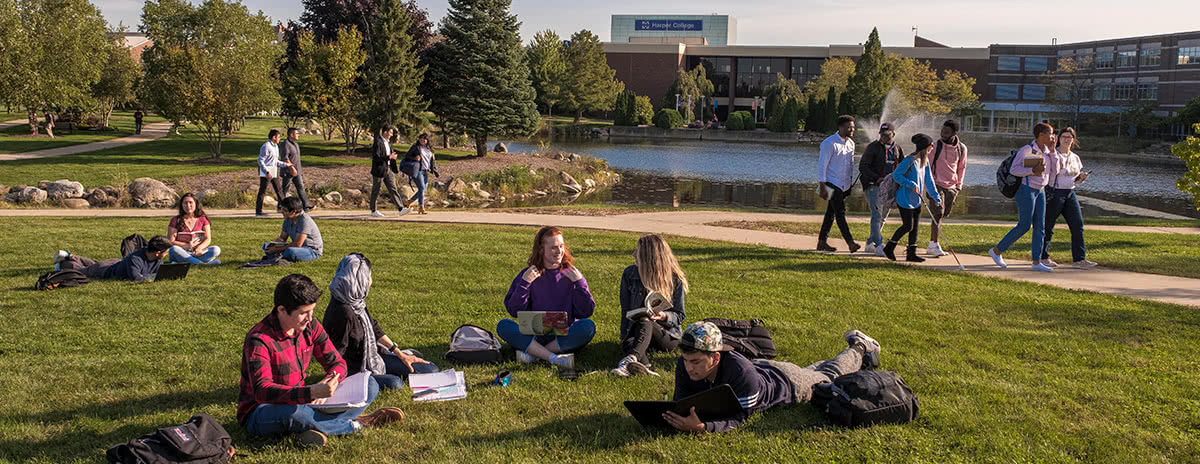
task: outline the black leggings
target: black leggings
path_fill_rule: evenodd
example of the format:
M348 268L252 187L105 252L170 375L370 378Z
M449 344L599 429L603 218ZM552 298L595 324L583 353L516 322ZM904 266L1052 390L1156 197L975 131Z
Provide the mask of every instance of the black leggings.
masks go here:
M891 239L892 242L898 242L904 234L909 233L908 246L915 246L918 238L919 220L921 209L917 208L911 209L899 208L901 217L903 222L900 228L896 230Z

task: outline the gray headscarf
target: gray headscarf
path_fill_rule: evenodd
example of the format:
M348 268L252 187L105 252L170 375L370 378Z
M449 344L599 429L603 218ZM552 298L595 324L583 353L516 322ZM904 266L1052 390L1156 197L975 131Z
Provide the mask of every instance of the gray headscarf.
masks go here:
M351 253L346 256L340 261L334 276L329 286L332 299L348 305L363 328L364 338L364 358L363 367L373 375L380 375L385 373L385 364L376 347L377 342L371 320L367 313L365 300L368 294L372 281L371 272L369 264L361 254Z

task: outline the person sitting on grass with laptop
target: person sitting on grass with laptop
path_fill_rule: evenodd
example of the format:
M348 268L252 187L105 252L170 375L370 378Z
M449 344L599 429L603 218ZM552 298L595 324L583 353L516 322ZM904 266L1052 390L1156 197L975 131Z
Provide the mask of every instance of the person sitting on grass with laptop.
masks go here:
M147 242L147 246L137 250L122 258L114 258L98 262L86 257L73 255L64 250L59 250L54 257L56 270L78 270L91 279L125 280L139 282L154 279L158 273L163 259L167 256L172 245L164 236L154 236Z
M527 267L514 278L504 300L507 311L513 317L520 318L520 312L564 312L569 327L565 335L534 335L523 332L517 321L505 318L499 322L496 329L499 336L517 350L517 359L524 363L533 363L540 359L570 370L574 369L573 353L588 344L595 335L596 327L590 317L593 313L595 304L586 280L578 269L559 229L547 225L537 232Z
M354 433L366 427L375 427L403 420L404 413L396 408L382 408L369 415L359 416L378 395L378 385L373 378L368 378L367 405L338 412L326 412L314 407L323 403L336 392L341 380L346 379L347 367L320 323L313 318L314 308L322 293L309 277L298 274L291 274L281 279L274 289L274 308L248 332L244 340L237 414L238 421L249 433L260 436L292 434L305 446L324 446L328 435L341 435ZM317 383L305 384L305 373L312 358L316 358L327 374Z
M317 259L322 255L323 243L320 231L315 222L304 210L303 202L298 197L287 197L281 203L281 208L285 217L279 237L275 241L264 244L264 251L269 255L281 253L283 258L289 261L309 261Z
M679 400L727 383L733 390L742 406L741 413L728 417L697 417L694 407L686 417L667 410L662 417L677 430L696 433L728 431L744 423L752 414L775 406L807 402L811 399L813 386L822 383L831 382L839 376L878 366L880 347L878 342L857 330L848 331L843 336L849 346L833 358L803 367L787 362L770 360L749 360L724 343L719 328L711 322L701 321L689 325L683 332L680 344L682 353L676 365L674 400Z
M687 277L680 267L670 247L662 237L656 234L647 234L638 239L634 255L635 262L624 270L620 286L621 320L619 337L625 355L611 373L621 377L640 374L659 376L651 369L647 351L653 349L668 352L677 348L681 334L681 323L684 319L684 297L688 289ZM670 304L669 308L659 311L649 310L647 295L654 291ZM647 307L647 313L636 313L631 319L630 312Z

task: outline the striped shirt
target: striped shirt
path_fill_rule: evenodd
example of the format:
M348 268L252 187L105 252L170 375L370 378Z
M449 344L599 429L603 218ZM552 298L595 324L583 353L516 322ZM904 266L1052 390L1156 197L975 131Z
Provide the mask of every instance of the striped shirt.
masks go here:
M292 337L286 336L280 325L276 311L272 312L250 330L244 341L241 369L240 392L237 410L238 422L243 424L259 404L284 404L288 405L305 404L312 402L311 388L305 384L305 373L312 357L316 357L327 373L335 372L345 379L347 371L346 365L319 322L314 319L304 331Z
M699 417L708 432L722 432L735 428L743 423L755 412L767 409L774 406L793 402L795 397L794 386L781 372L772 367L753 363L741 354L732 351L721 353L721 359L718 364L716 376L712 382L706 380L694 381L687 374L683 358L678 358L675 373L675 387L674 400L678 400L710 389L718 385L727 384L733 389L743 409L741 413L734 416L721 418L709 417Z

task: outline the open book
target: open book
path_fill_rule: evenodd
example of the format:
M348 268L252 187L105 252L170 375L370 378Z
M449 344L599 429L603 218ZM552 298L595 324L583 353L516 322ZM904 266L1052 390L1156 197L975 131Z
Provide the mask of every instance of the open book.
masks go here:
M354 408L363 407L367 405L369 373L361 372L350 376L341 381L333 395L321 404L311 404L310 406L323 412L335 413Z
M413 401L444 401L465 398L467 394L464 373L451 369L435 373L409 375L409 382L413 392Z
M524 335L548 335L563 336L567 335L570 325L567 313L558 311L518 311L517 318L520 333Z
M648 317L673 308L673 304L662 294L656 291L650 291L646 296L643 307L637 308L626 312L625 317L632 320L645 316Z

